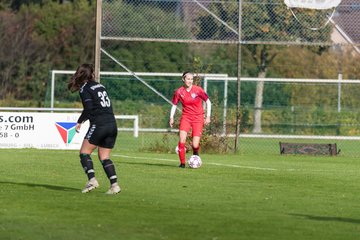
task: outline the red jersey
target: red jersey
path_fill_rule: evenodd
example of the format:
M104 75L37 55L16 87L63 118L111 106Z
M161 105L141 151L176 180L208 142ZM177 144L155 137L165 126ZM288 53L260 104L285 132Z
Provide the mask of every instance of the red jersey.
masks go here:
M209 97L208 96L204 90L200 87L195 85L192 85L191 90L187 91L185 87L183 86L179 88L175 91L173 96L172 103L175 105L177 105L179 101L182 103L182 117L185 117L195 119L199 119L199 117L203 118L204 110L202 105L202 101L207 101Z

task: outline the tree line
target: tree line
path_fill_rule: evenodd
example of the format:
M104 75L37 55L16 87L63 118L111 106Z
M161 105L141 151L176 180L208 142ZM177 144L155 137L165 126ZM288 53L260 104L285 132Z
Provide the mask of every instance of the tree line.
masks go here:
M50 70L55 68L60 69L73 69L81 62L86 62L93 61L95 24L94 11L94 5L84 0L74 1L63 5L63 1L35 1L18 1L6 1L1 3L0 12L0 80L1 86L0 93L1 99L35 100L40 106L44 100Z
M49 71L53 69L73 70L82 62L94 62L95 32L95 0L5 0L0 3L0 100L11 99L36 101L39 106L43 105L47 86L49 79ZM242 45L242 75L252 77L317 78L336 78L341 71L343 78L356 79L359 75L359 56L350 49L319 46L284 46L262 45ZM214 73L226 73L230 76L236 76L237 70L237 45L185 44L138 42L124 42L104 43L105 45L111 47L114 55L124 60L130 69L137 71L179 72L193 68L194 59L200 59L203 65L202 70L206 69ZM281 8L270 9L265 7L261 10L269 21L257 29L251 29L246 36L255 39L263 33L267 36L281 34L277 32L268 32L268 22L278 23L285 14ZM256 87L252 86L244 89L242 93L242 103L250 105L259 104L255 107L260 110L263 105L273 104L271 99L259 99L267 90L262 83ZM212 24L212 30L204 28L206 22L212 21L210 16L199 16L197 38L205 39L211 36L222 34L226 31L220 24ZM234 11L222 2L214 1L208 8L224 19L229 19L229 25L237 25L237 20ZM113 14L130 14L136 19L142 19L135 7L142 1L127 1L117 0L118 8L114 8ZM279 104L304 104L300 87L288 91ZM161 16L172 13L164 10L164 5L155 3L147 6L151 10L147 13L156 12L158 17L154 25L161 25ZM106 71L121 70L115 63L101 59L104 63L102 70ZM244 16L248 22L258 21L253 11L244 9ZM157 83L157 87L160 91L169 92L173 88L172 84ZM307 104L312 104L319 97L316 93L312 93ZM321 39L329 38L330 31L325 31L323 35L317 37ZM232 97L236 97L236 89L232 88L228 94ZM307 37L299 27L298 37ZM128 17L119 17L123 21L129 21ZM129 97L137 96L135 90ZM353 98L350 104L358 104ZM172 8L179 8L174 3ZM275 96L277 91L271 90ZM139 98L144 96L138 93ZM354 96L345 96L350 99ZM291 27L293 22L288 22Z

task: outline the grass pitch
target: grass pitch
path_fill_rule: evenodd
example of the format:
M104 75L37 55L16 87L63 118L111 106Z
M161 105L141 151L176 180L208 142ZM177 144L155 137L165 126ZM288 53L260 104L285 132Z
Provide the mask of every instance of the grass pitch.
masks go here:
M0 149L0 193L1 197L0 218L0 239L78 239L147 239L218 239L294 239L360 239L360 211L359 204L360 163L357 158L337 157L282 156L276 154L222 155L202 155L203 165L200 169L179 169L176 154L155 154L127 151L119 147L114 150L112 158L116 165L122 191L119 195L110 196L104 194L109 185L99 161L93 156L96 174L101 187L88 194L80 193L86 182L86 177L81 168L77 151L56 151L31 149L11 150Z

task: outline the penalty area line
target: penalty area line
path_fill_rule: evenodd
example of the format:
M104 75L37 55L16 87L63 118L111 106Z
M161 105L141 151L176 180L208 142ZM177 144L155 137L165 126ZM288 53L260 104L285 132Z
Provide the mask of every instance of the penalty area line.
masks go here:
M206 164L218 166L221 166L235 168L241 168L258 170L271 171L277 171L278 169L271 168L267 168L248 166L238 165L230 164L214 163L210 162L206 162ZM133 159L154 160L159 161L178 162L178 160L162 158L143 157L132 156L115 154L112 156L119 157Z

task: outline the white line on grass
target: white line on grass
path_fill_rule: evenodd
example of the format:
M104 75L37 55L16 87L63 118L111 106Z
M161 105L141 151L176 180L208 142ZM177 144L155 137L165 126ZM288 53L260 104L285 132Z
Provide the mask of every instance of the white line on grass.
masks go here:
M292 168L286 169L266 168L261 167L247 166L231 164L214 163L210 162L206 162L206 164L210 164L211 165L228 167L239 168L250 169L268 171L279 171L300 172L304 172L302 171L309 172L339 172L339 170L335 170L315 169L296 169ZM159 158L143 157L131 156L125 155L113 154L114 157L120 157L132 159L142 159L146 160L146 159L159 161L178 162L178 160L173 159ZM358 172L358 170L351 170L353 171L346 170L346 172Z
M207 162L206 164L214 165L219 166L231 167L236 168L242 168L259 170L272 171L276 171L279 169L269 168L265 168L249 166L245 166L239 165L229 164L215 163ZM115 154L112 156L119 157L134 159L147 159L161 161L167 161L176 162L179 160L170 159L158 158L144 157L140 157L124 155Z
M126 158L135 159L148 159L162 161L169 161L174 162L178 160L169 159L159 158L144 157L140 157L132 156L124 155L114 154L113 156Z
M225 166L229 167L242 168L252 169L261 170L273 171L277 171L279 169L269 168L255 167L251 166L235 165L231 164L227 164L213 163L207 163L210 164L220 166Z

